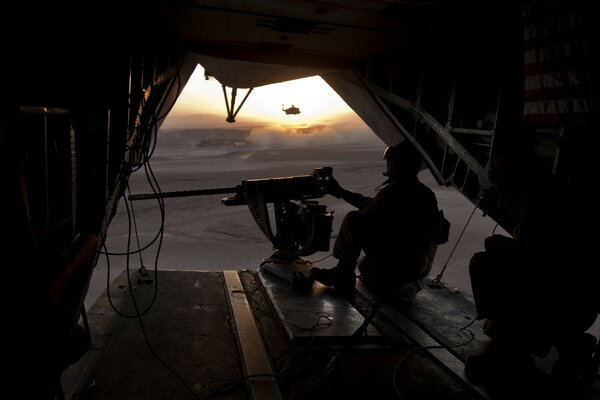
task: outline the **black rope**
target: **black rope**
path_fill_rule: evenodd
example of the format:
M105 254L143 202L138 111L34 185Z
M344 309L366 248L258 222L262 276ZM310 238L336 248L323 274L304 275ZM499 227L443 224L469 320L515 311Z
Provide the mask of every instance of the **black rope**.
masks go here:
M431 283L428 287L435 288L443 288L444 286L441 280L444 273L448 265L451 258L454 253L474 214L477 209L482 197L480 197L474 207L468 219L455 243L455 244L446 261L441 271Z

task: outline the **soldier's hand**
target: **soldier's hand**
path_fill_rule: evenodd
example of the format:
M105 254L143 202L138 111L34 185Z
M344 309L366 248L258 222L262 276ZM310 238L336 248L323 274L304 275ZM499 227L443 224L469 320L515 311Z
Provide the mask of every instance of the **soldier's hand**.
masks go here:
M331 177L328 180L327 184L325 187L325 193L329 194L337 198L341 197L344 190L343 189L340 185L335 178Z

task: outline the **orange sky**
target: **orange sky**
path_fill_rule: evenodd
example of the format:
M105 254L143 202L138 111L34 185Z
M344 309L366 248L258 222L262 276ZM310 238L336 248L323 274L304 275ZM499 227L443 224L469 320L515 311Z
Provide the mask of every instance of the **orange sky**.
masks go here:
M201 119L203 126L230 128L242 127L248 124L265 126L271 129L294 132L310 127L329 125L343 126L354 131L363 131L374 135L366 125L333 90L318 76L255 88L242 107L236 117L236 123L232 124L225 122L226 108L221 84L214 79L205 80L203 67L198 65L163 125L163 129L182 128L193 128L185 121L192 121L191 116L210 114ZM292 105L300 108L300 115L288 115L282 110L282 106L286 108ZM242 88L237 93L236 107L242 100L247 90ZM228 88L228 96L232 89Z

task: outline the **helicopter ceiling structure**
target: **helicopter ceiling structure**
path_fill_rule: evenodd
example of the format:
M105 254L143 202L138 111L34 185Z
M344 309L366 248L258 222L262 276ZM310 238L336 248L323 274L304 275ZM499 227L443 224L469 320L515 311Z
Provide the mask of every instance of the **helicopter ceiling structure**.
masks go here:
M514 224L513 211L500 205L497 189L488 177L492 156L506 146L533 146L549 172L561 177L580 173L583 180L593 181L596 170L593 166L598 119L598 47L592 40L598 36L600 14L597 2L546 1L492 2L419 0L403 1L338 0L308 2L300 0L232 0L222 4L208 0L108 1L89 4L11 3L10 15L20 30L16 33L3 26L3 70L7 83L0 96L0 173L6 210L2 231L3 264L13 265L12 255L19 256L19 267L7 270L6 282L29 282L31 290L21 303L11 308L8 319L21 328L11 339L30 350L17 361L35 369L28 374L41 378L40 387L52 386L72 324L78 320L91 274L110 223L132 172L143 167L152 154L157 132L199 62L226 88L252 88L319 74L387 145L408 140L419 150L438 183L452 185L509 231ZM48 335L25 346L19 332L38 330L41 320ZM233 122L239 109L230 101L227 119Z

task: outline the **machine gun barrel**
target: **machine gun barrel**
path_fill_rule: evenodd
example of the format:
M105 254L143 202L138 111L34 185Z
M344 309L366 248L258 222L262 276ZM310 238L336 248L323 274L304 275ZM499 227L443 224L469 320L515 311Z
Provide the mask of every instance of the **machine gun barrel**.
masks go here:
M151 193L133 194L128 196L128 200L143 200L159 198L168 198L181 197L198 196L205 195L224 194L237 193L239 190L239 185L235 187L212 188L192 190L176 191L156 193Z
M312 174L306 175L288 176L242 180L242 184L232 187L179 191L156 193L134 194L128 196L128 200L137 200L222 194L234 194L233 196L222 198L221 202L226 206L247 205L258 226L275 247L278 255L290 258L311 254L317 251L328 251L333 216L332 212L328 212L325 205L320 205L314 199L322 197L327 193L327 188L333 178L331 167L315 168ZM276 232L272 229L267 203L273 203Z
M128 200L145 200L159 198L167 198L197 196L220 194L231 194L235 193L235 196L222 199L222 202L226 205L239 205L248 204L245 197L247 188L260 192L265 202L274 202L284 200L301 200L313 198L322 197L324 193L324 188L332 175L332 171L331 167L323 167L314 169L313 174L293 176L243 180L241 185L230 187L177 191L154 193L149 193L133 194L128 196Z

